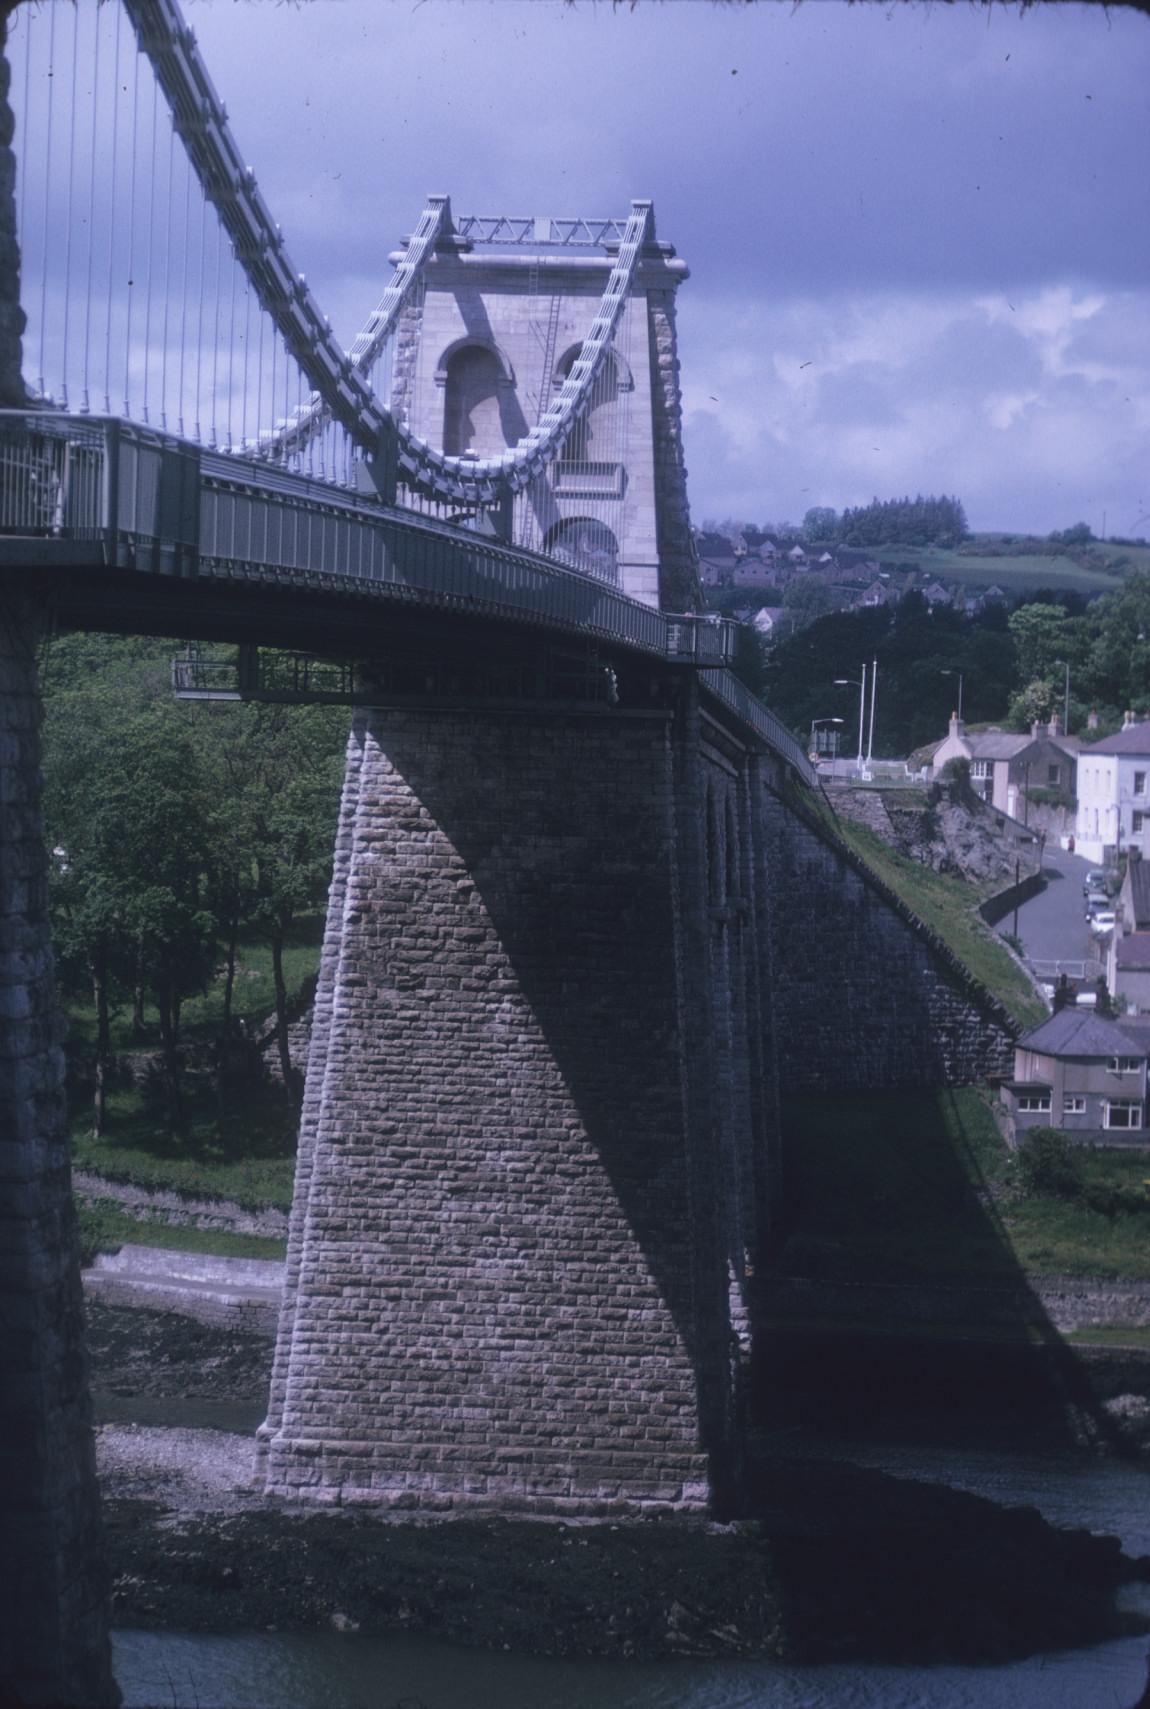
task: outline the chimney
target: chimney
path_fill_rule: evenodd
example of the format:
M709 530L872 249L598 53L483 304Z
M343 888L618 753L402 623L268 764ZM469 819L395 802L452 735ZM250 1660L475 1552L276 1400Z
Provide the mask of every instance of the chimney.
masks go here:
M964 721L960 720L956 711L951 712L949 724L949 737L953 739L963 738L964 734Z
M1135 721L1135 716L1132 710L1126 710L1123 715L1123 729L1128 728L1134 725Z
M1040 720L1036 719L1032 722L1031 729L1032 738L1037 738L1043 734L1043 726Z
M1093 709L1089 711L1087 719L1087 729L1090 731L1095 731L1099 728L1100 720L1097 711Z
M1050 737L1055 738L1064 733L1062 727L1060 716L1056 710L1051 716L1047 728L1047 732Z

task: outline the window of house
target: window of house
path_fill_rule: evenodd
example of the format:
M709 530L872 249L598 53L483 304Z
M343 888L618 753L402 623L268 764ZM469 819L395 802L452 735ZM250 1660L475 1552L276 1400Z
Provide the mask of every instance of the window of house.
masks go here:
M1044 1092L1021 1093L1016 1096L1016 1107L1020 1112L1037 1113L1049 1113L1051 1109L1051 1094L1048 1090Z
M1058 786L1060 782L1060 765L1051 763L1048 767L1048 786Z
M1109 1069L1111 1073L1122 1074L1136 1073L1141 1069L1142 1059L1137 1057L1116 1056L1109 1059Z
M1136 796L1145 794L1146 771L1135 771L1133 775L1133 792Z
M979 760L977 759L972 762L971 772L974 779L985 780L990 777L991 769L991 763L986 760Z
M1140 834L1143 830L1145 814L1136 810L1132 812L1132 830L1133 834Z
M1135 1129L1141 1126L1142 1107L1140 1102L1123 1100L1109 1100L1105 1105L1104 1127L1112 1129Z
M1085 1114L1085 1097L1081 1095L1063 1095L1062 1108L1064 1115Z

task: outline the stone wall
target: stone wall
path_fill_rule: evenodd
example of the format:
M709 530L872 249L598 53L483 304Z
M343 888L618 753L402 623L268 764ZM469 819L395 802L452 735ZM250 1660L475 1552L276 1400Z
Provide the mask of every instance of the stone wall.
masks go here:
M792 1328L831 1323L868 1329L896 1325L906 1331L917 1325L926 1333L938 1328L989 1327L1042 1330L1053 1328L1061 1334L1098 1326L1137 1328L1150 1327L1150 1282L1020 1274L1016 1282L869 1283L775 1275L766 1283L763 1304L772 1320Z
M119 1701L111 1676L83 1330L77 1235L71 1191L60 1038L47 912L47 865L39 812L39 701L35 654L39 626L32 608L4 594L0 603L0 1520L4 1569L0 1574L0 1698L25 1704L109 1705Z
M962 1084L1011 1072L1016 1027L1006 1010L980 985L937 935L825 828L815 827L782 796L769 799L764 816L768 848L780 1083L783 1094Z
M682 719L677 738L668 714L475 713L429 709L360 714L352 734L312 1042L280 1335L259 1464L269 1493L439 1509L460 1505L591 1513L720 1508L734 1500L740 1421L732 1333L754 1214L734 1203L752 1167L745 1146L725 1141L708 1022L715 993L698 890L705 856L697 814L706 763ZM728 1069L732 1100L750 1100L748 1063Z
M682 439L682 407L676 323L675 291L668 289L648 292L655 500L658 541L660 606L667 611L686 612L703 609L697 553L690 519Z

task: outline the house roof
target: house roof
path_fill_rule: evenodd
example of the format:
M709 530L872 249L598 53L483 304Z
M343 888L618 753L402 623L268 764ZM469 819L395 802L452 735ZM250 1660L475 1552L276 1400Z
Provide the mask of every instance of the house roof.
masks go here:
M1119 938L1115 946L1116 965L1119 969L1129 971L1150 971L1150 932L1136 932Z
M1150 757L1150 722L1128 725L1085 750L1085 755L1092 753L1108 755L1125 755Z
M1016 1041L1016 1047L1056 1057L1095 1058L1131 1054L1133 1040L1118 1024L1085 1009L1067 1007L1058 1011ZM1134 1046L1140 1054L1147 1054L1144 1046Z
M1017 735L994 731L967 733L965 738L973 757L981 759L1011 759L1034 740L1031 735Z

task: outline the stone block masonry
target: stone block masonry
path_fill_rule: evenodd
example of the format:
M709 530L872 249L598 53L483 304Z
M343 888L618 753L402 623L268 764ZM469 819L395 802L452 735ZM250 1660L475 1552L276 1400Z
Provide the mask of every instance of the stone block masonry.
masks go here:
M93 1449L84 1350L78 1245L71 1191L60 1038L47 912L47 865L39 812L39 700L35 656L39 622L31 605L6 596L0 600L0 1604L0 1700L28 1705L113 1705L120 1700L111 1675Z
M767 799L764 815L770 869L772 937L780 1088L783 1094L874 1090L966 1084L1011 1072L1016 1026L1007 1012L948 949L946 945L843 846L776 797Z
M683 889L699 882L677 833L677 787L685 763L668 714L474 713L434 708L359 714L352 734L314 1027L277 1358L259 1465L269 1494L441 1510L459 1506L592 1514L705 1509L729 1491L737 1448L726 1237L707 1095L691 1085L696 970L685 952Z

